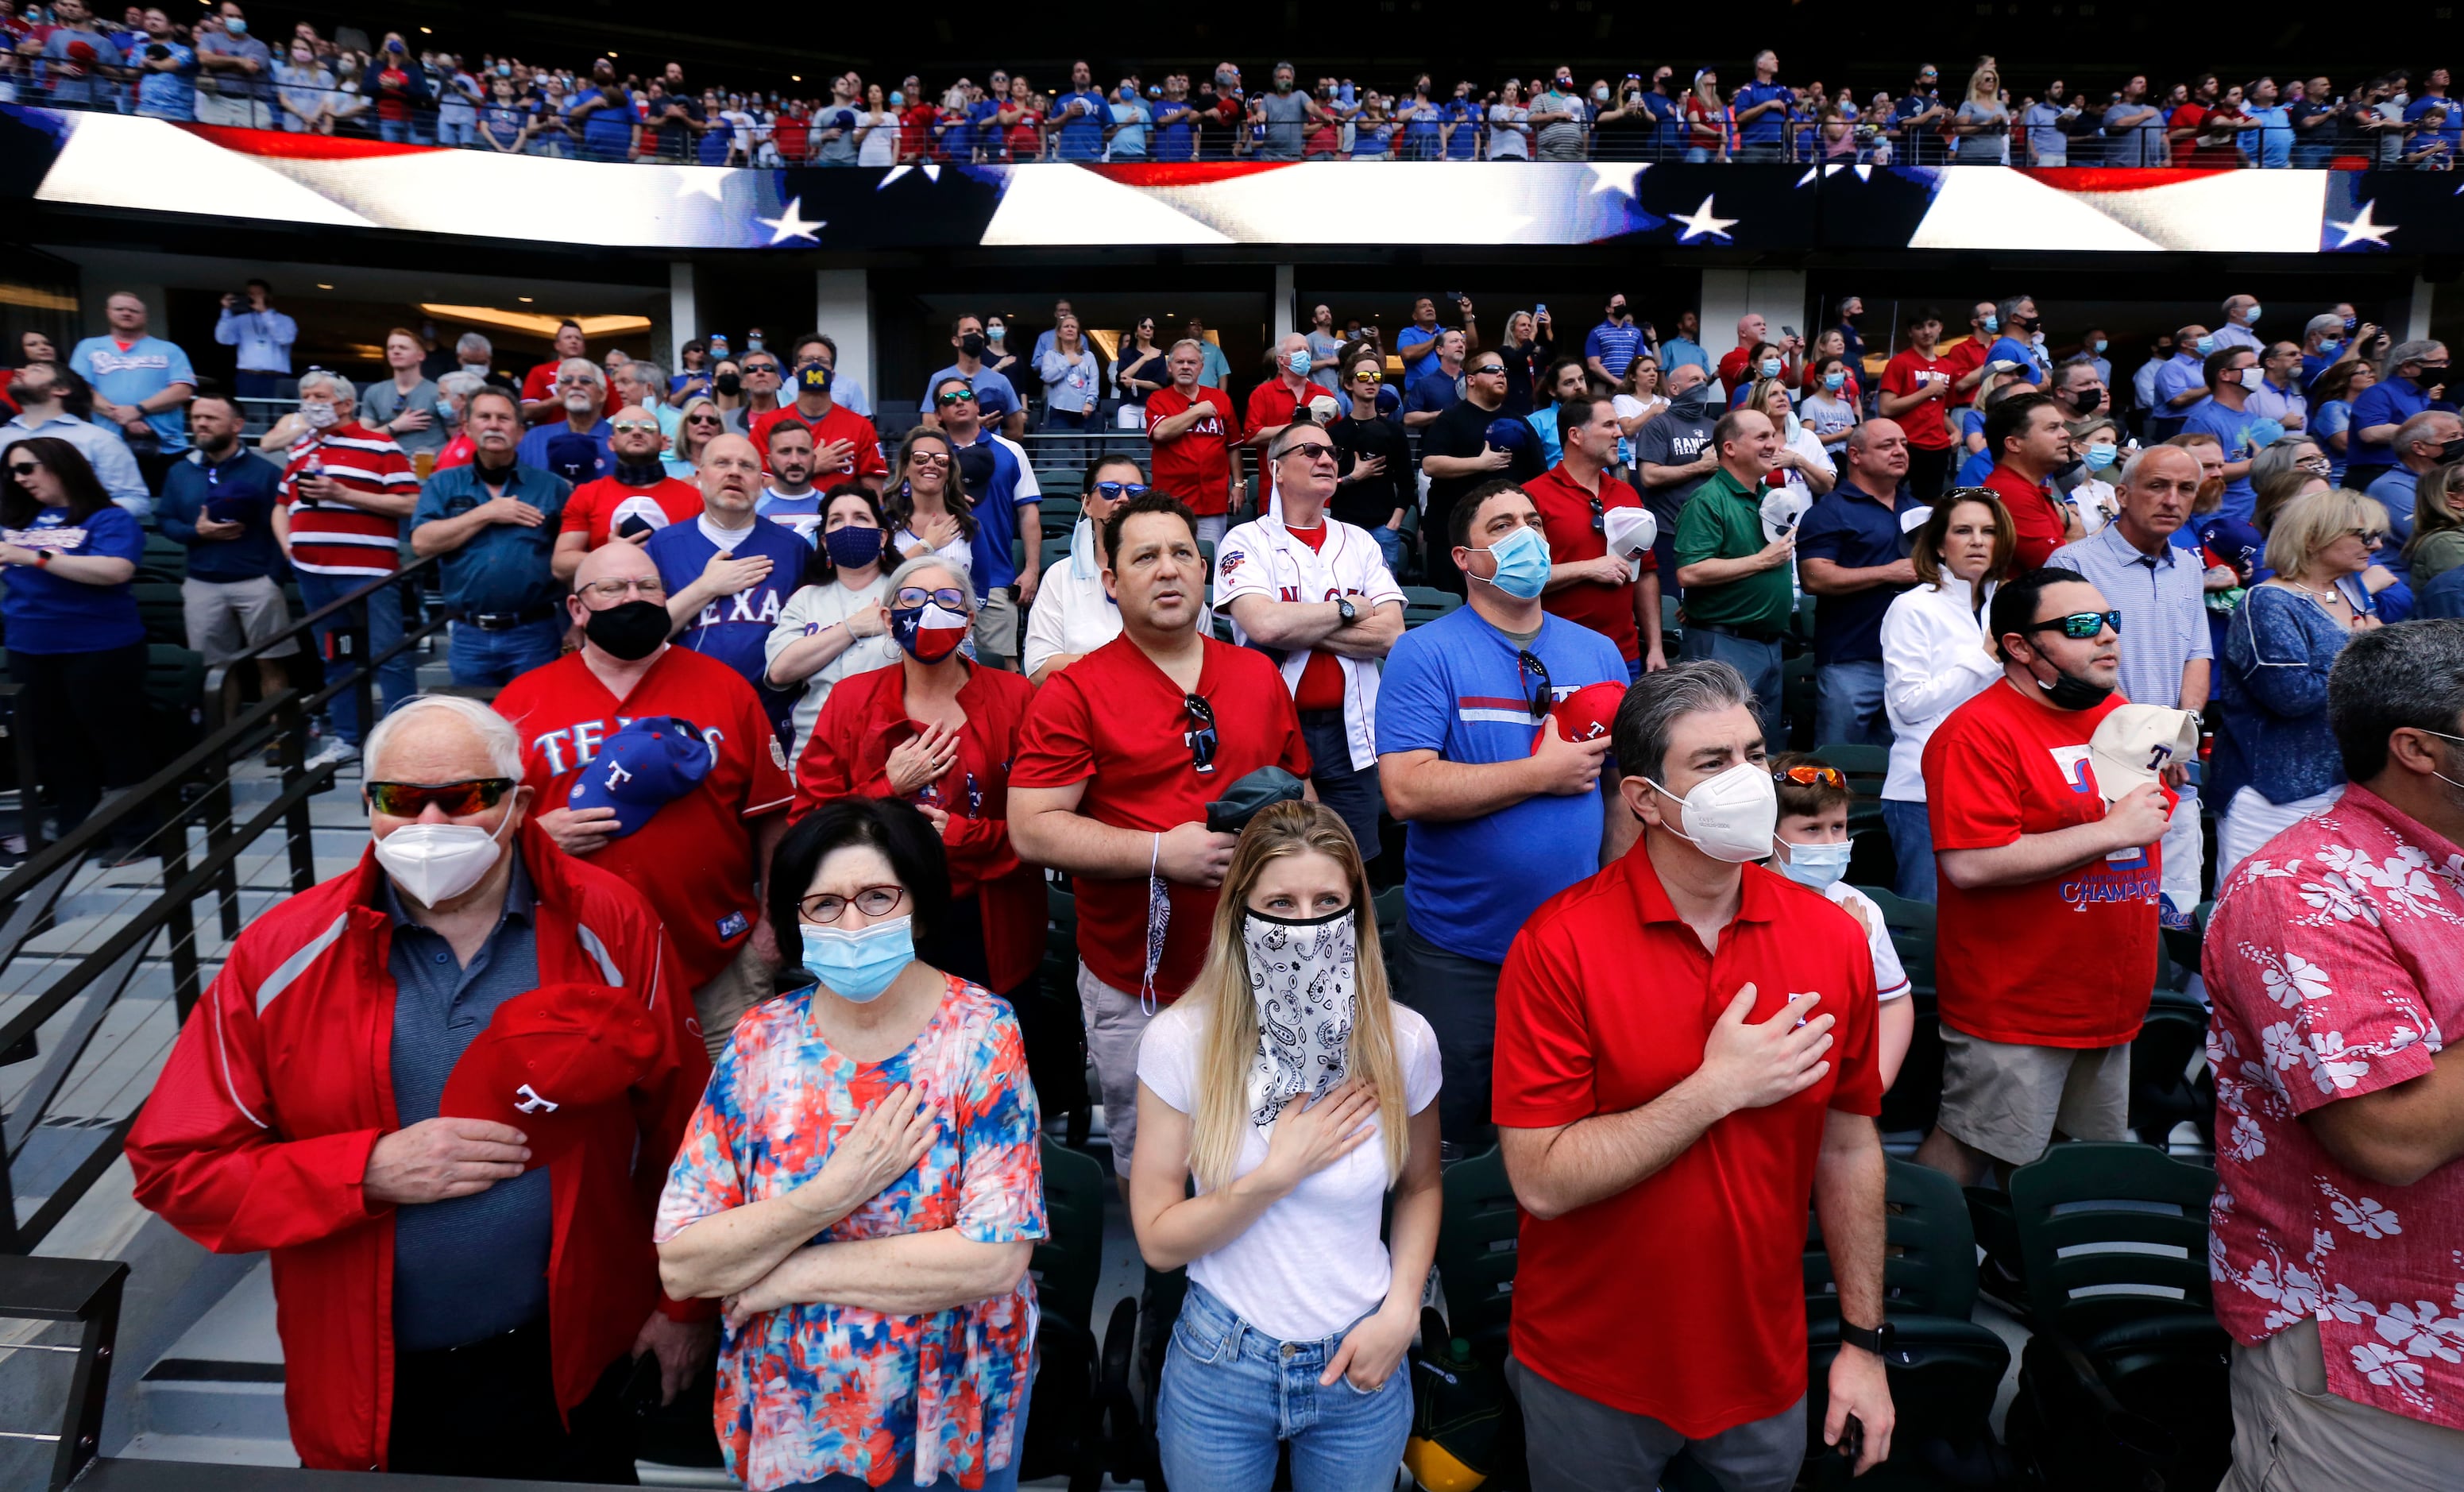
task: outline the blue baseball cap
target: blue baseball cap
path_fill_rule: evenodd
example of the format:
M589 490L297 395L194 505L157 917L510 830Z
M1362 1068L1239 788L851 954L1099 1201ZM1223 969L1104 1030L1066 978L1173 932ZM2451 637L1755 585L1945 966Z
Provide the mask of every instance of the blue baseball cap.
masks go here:
M714 752L696 726L681 717L656 716L634 719L607 738L596 757L582 769L570 792L567 806L573 809L611 808L617 812L615 838L627 837L646 825L662 806L693 790L708 775L714 763Z
M1484 434L1486 445L1492 448L1516 451L1535 440L1535 432L1527 422L1519 418L1508 416L1492 420Z

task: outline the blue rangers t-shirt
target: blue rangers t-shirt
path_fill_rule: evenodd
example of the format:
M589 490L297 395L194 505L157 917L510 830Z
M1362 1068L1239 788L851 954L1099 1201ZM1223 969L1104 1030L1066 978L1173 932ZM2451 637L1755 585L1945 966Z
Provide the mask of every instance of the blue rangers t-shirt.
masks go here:
M1603 797L1597 790L1577 796L1537 795L1478 818L1452 822L1412 822L1407 827L1405 889L1408 923L1415 933L1457 955L1501 964L1517 931L1544 901L1597 871L1603 825ZM1403 635L1388 659L1377 691L1376 748L1383 754L1433 749L1447 762L1489 763L1522 760L1530 755L1540 728L1529 708L1539 678L1519 662L1516 643L1466 605ZM1529 649L1546 667L1550 690L1557 699L1595 682L1627 682L1626 666L1615 643L1588 627L1549 615Z
M789 528L757 515L749 531L714 533L707 517L673 523L652 534L645 548L671 597L695 581L723 546L737 560L762 556L773 561L769 575L741 592L713 601L673 638L675 644L723 662L753 685L782 741L792 739L792 709L803 689L776 691L765 684L765 644L786 602L803 583L813 551Z
M144 633L129 582L99 586L66 579L35 565L10 568L0 609L9 649L32 655L93 652L118 648L143 641ZM81 521L72 521L65 507L45 507L26 528L0 528L0 541L66 556L122 558L134 564L142 557L145 539L136 517L115 504L106 503Z

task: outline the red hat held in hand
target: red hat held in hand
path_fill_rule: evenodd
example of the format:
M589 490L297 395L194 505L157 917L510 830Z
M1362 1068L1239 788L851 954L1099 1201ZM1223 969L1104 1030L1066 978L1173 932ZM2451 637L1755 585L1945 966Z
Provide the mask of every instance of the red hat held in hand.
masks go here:
M503 1001L485 1029L470 1043L449 1077L440 1105L441 1115L489 1120L517 1129L527 1136L533 1170L569 1150L583 1130L583 1115L593 1107L619 1099L649 1071L661 1051L661 1037L639 995L621 988L590 983L552 983Z
M1626 684L1605 681L1579 688L1559 700L1551 711L1561 735L1569 741L1583 742L1604 738L1610 735L1617 709L1628 691ZM1535 755L1546 736L1545 731L1534 739L1532 750Z

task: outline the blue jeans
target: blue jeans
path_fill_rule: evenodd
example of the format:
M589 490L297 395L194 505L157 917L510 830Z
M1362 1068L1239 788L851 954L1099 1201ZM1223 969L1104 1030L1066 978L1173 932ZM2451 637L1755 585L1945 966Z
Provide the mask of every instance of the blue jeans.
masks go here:
M1930 832L1927 803L1884 798L1881 801L1881 815L1897 859L1896 893L1904 900L1934 904L1937 899L1936 868Z
M1399 581L1401 577L1406 551L1406 542L1403 535L1397 530L1380 523L1371 530L1387 566Z
M1773 754L1786 750L1781 644L1776 638L1765 641L1715 631L1703 625L1688 625L1683 629L1681 650L1684 660L1718 659L1737 669L1755 696L1757 712L1764 730L1766 749Z
M451 625L448 661L453 684L460 687L502 687L523 672L554 663L560 656L566 625L561 618L552 618L504 630L489 631L460 621Z
M405 630L400 586L389 586L315 624L312 630L330 659L330 639L348 633L355 616L367 617L367 657L377 657L402 639ZM380 714L417 691L414 658L405 650L377 670ZM329 576L303 571L297 573L304 606L312 613L370 582L368 577ZM328 705L332 720L343 740L356 748L362 741L362 723L358 715L358 694L355 687L341 691ZM327 668L327 683L333 682L344 669L363 663L363 659Z
M1290 1443L1292 1483L1299 1492L1386 1492L1393 1487L1412 1418L1412 1392L1406 1370L1400 1367L1380 1391L1363 1393L1346 1375L1328 1388L1317 1381L1343 1340L1342 1332L1309 1342L1283 1343L1251 1327L1194 1281L1169 1340L1157 1415L1162 1469L1176 1492L1267 1492L1274 1480L1280 1441Z
M1816 669L1817 705L1815 741L1817 747L1830 744L1869 744L1887 747L1894 736L1883 704L1884 669L1879 660L1840 662Z
M1022 1457L1026 1442L1027 1415L1031 1404L1032 1379L1030 1374L1028 1400L1023 1403L1014 1424L1011 1460L1007 1466L984 1471L980 1492L1016 1492ZM778 1492L874 1492L863 1478L837 1473L812 1481L788 1484ZM887 1485L905 1490L917 1487L913 1479L913 1455L901 1459ZM959 1483L955 1473L946 1472L917 1492L959 1492Z
M1340 710L1314 710L1300 713L1302 735L1312 760L1311 779L1321 803L1337 812L1353 834L1363 862L1375 862L1380 851L1379 818L1383 801L1375 761L1364 768L1352 769L1349 740Z

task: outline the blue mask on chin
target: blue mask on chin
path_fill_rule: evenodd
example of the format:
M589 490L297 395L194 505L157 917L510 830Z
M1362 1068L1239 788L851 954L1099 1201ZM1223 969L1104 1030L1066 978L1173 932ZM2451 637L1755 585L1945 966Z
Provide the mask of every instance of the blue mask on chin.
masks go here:
M861 1004L879 998L914 956L912 916L900 916L850 932L832 927L801 925L803 966L834 995Z

